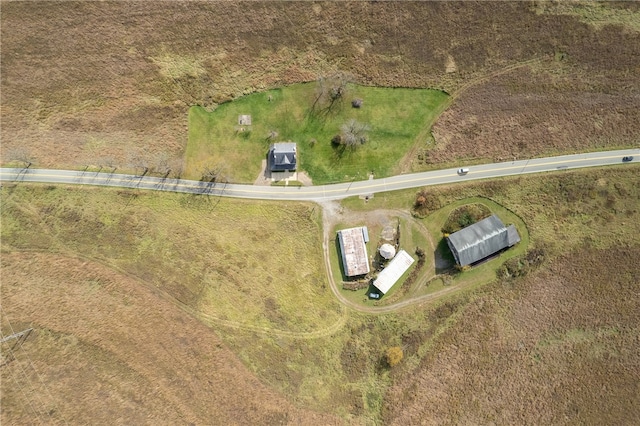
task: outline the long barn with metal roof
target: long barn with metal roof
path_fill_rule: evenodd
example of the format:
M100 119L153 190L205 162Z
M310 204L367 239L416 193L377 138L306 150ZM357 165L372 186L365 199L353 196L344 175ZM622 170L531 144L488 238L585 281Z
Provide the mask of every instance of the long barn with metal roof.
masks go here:
M520 237L514 225L506 227L496 214L489 217L452 234L447 238L447 242L455 258L458 265L465 266L475 263L501 250L512 246L520 241Z
M400 250L389 264L382 270L373 284L382 294L386 294L391 288L410 267L414 263L414 259L404 250Z
M349 277L364 275L370 272L367 249L365 245L369 240L367 227L357 227L342 230L338 232L339 241L342 259L345 275Z

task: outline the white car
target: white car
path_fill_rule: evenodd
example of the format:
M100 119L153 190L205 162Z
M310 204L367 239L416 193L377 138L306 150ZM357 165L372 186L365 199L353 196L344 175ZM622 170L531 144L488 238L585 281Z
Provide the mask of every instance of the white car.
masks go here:
M460 175L464 175L468 173L469 172L469 168L462 168L458 169L457 173Z

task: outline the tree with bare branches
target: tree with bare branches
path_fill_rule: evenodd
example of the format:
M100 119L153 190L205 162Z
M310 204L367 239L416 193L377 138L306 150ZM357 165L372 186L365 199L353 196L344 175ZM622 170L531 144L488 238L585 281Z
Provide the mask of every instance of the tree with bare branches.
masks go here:
M149 162L147 158L139 152L130 152L128 160L128 165L137 172L139 169L140 173L140 176L145 176L150 170Z
M23 164L24 168L28 168L34 163L34 158L31 152L27 148L23 147L18 147L13 149L8 153L7 158L11 161L19 162Z
M215 165L206 165L203 169L201 176L201 180L205 182L209 182L213 183L218 182L227 182L228 178L223 173L225 168L224 165L219 163Z
M355 119L351 119L346 123L341 126L341 133L333 138L331 143L343 145L352 149L364 144L368 141L368 132L371 127L367 124L359 122Z
M311 113L316 113L321 112L328 113L344 98L347 91L347 86L350 80L347 74L343 73L337 73L328 77L319 77L315 94L311 107Z

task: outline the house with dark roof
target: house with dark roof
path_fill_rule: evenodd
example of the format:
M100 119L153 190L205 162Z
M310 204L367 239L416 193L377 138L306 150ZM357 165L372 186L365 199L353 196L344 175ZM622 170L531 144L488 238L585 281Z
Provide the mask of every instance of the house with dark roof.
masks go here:
M275 143L270 145L268 156L268 166L270 171L274 172L291 171L295 171L297 167L297 150L296 143L290 142L284 143Z
M452 234L447 237L447 243L453 254L458 265L463 266L473 264L515 244L520 241L520 237L514 225L506 226L503 223L495 214L491 216Z

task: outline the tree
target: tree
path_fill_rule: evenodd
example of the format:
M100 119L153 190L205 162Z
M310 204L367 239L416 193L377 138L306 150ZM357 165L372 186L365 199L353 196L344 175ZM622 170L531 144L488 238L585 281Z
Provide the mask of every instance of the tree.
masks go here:
M201 180L205 182L215 183L217 182L221 182L228 183L228 177L223 173L225 168L223 164L217 164L215 165L207 165L203 168Z
M140 152L133 152L129 154L128 164L131 168L135 170L141 169L140 176L145 176L149 171L149 162L147 158Z
M11 150L7 156L11 161L15 161L23 163L25 168L29 168L33 163L33 157L30 151L26 148L22 147L18 147Z
M170 169L168 163L169 158L167 152L159 152L152 156L148 164L149 168L148 173L152 174L155 173L162 175L167 176Z
M217 167L215 167L207 165L203 168L201 180L207 182L215 182L218 178L220 171Z
M351 119L346 123L341 126L341 143L347 146L353 148L365 144L368 140L368 135L367 133L370 129L369 125L361 123L354 119Z
M110 156L106 156L108 157L103 157L100 162L100 165L112 169L111 173L115 172L117 168L116 162L114 158Z
M429 190L425 188L420 191L416 194L416 198L414 202L413 209L413 214L418 217L423 217L436 210L441 207L441 203L438 195Z
M275 140L278 136L278 132L274 130L270 130L266 138L267 141L271 141Z
M175 159L170 162L170 171L172 176L177 179L180 179L184 171L184 164L182 160L180 159Z
M337 73L329 77L319 77L314 99L311 106L311 113L320 112L329 113L333 107L343 99L347 91L347 86L349 82L349 77L344 73Z
M386 361L389 367L393 367L401 362L403 358L403 352L402 348L398 346L394 346L387 349L385 356Z

